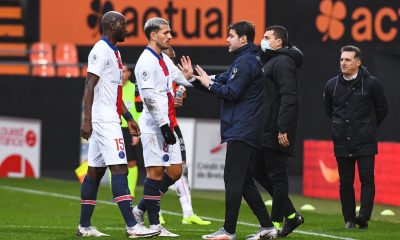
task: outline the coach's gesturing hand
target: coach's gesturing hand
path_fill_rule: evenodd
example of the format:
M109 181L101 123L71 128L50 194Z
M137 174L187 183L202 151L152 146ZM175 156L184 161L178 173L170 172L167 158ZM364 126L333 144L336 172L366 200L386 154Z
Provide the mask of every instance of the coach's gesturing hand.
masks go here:
M161 131L166 143L169 145L172 145L176 143L176 139L174 134L168 124L166 124L160 127Z

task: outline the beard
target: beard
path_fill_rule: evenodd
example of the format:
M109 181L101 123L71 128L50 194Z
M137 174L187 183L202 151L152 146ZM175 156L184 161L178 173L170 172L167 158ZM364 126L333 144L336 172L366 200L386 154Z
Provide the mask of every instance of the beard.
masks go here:
M156 44L161 50L165 50L169 49L170 46L169 43L166 43L164 44L160 42L156 42Z
M124 42L125 38L125 36L118 36L117 41L120 42Z
M119 42L124 42L126 36L125 32L118 32L116 35L116 40Z

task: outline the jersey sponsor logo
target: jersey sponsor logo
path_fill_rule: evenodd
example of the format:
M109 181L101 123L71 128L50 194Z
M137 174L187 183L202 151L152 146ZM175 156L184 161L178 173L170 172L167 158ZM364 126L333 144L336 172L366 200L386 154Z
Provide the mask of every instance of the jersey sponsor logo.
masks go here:
M119 154L118 154L121 159L122 159L126 156L125 155L124 151L120 151Z
M165 154L163 157L163 161L166 162L170 161L168 160L170 159L168 154Z
M122 83L122 81L118 80L113 80L110 82L118 85L121 85Z

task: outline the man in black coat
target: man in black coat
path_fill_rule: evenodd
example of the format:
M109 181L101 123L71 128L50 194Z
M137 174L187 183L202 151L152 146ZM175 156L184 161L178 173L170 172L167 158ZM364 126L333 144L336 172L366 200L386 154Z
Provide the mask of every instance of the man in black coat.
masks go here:
M326 83L323 95L327 113L331 121L331 128L334 145L334 151L338 165L340 180L340 195L342 207L342 211L345 222L345 228L355 228L355 223L361 228L366 228L372 212L375 194L374 171L375 154L377 154L377 141L376 136L378 127L382 122L387 114L388 110L386 98L381 83L366 70L366 68L361 66L361 51L358 47L352 46L344 46L341 50L340 64L341 72L339 75L331 79ZM354 188L355 164L357 162L361 184L361 205L359 216L356 217L356 208Z
M271 218L275 226L279 229L285 216L285 222L278 236L285 237L304 222L304 218L297 212L288 196L288 182L287 165L290 158L294 156L294 151L296 134L298 111L298 83L296 73L297 68L302 66L303 56L300 50L293 46L289 46L287 30L281 26L271 26L266 29L264 36L261 42L262 58L264 72L265 94L264 108L266 116L263 133L263 148L253 166L253 177L269 192L273 199Z

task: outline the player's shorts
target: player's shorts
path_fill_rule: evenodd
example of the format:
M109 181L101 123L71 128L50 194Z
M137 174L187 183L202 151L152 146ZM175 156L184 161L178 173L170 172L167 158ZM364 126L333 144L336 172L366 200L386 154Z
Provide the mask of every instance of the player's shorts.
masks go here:
M158 166L162 166L167 167L173 164L182 164L182 159L180 149L179 140L173 145L167 145L161 133L158 134L142 134L141 139L143 147L143 151L144 163L145 167ZM175 137L178 139L176 133L174 133Z
M106 167L112 165L127 164L125 146L121 129L120 124L115 122L111 122L101 123L96 122L91 124L93 129L91 137L89 138L88 161L89 166L94 167Z
M122 130L124 140L126 148L125 149L127 160L128 162L136 160L138 160L138 155L140 141L138 145L132 146L132 136L129 131L129 129L124 127Z

